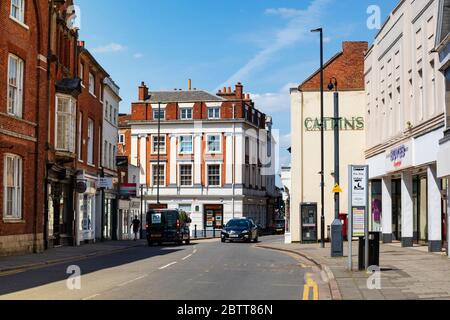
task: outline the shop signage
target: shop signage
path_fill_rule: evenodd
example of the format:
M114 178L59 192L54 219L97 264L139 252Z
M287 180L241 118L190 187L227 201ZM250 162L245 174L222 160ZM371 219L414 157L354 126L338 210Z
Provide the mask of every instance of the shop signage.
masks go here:
M369 188L369 166L359 166L349 165L349 204L348 206L350 215L349 220L349 227L348 234L352 235L352 237L364 237L365 241L365 257L368 258L368 232L369 210L368 192ZM352 244L349 240L348 263L349 270L352 270ZM368 267L368 259L366 259L366 267Z
M100 190L101 188L108 189L112 189L113 187L113 181L112 177L100 177L98 180L98 184L97 186Z
M351 186L352 190L351 197L351 201L352 207L365 207L367 203L368 178L367 171L365 167L353 167L351 177Z
M397 171L408 167L412 166L412 143L413 142L409 141L398 145L386 151L386 171L389 172Z
M141 208L141 204L140 201L131 201L130 204L130 209L139 209Z
M116 157L116 164L117 168L127 168L128 166L128 157L124 156L120 156Z
M120 187L119 194L122 196L136 197L137 193L137 184L121 184Z
M85 180L77 180L75 184L75 191L80 194L82 194L86 192L87 190L87 184Z
M341 131L360 131L364 130L365 126L364 117L353 117L351 118L341 118L339 121L339 127ZM311 118L309 117L305 119L304 124L306 131L320 131L321 127L320 126L320 118ZM334 130L334 122L333 118L325 117L324 120L324 131L330 131Z

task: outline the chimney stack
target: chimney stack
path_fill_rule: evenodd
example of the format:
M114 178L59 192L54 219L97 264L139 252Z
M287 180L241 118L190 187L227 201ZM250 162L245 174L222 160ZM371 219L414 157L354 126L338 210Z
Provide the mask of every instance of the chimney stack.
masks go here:
M141 86L139 86L138 95L139 102L140 101L144 101L148 99L149 97L148 92L149 92L148 88L145 84L143 80L141 83Z
M243 86L239 81L236 85L236 98L239 99L243 99L245 98L243 94Z
M191 90L192 86L191 88L192 83L191 79L188 79L188 90L191 91Z

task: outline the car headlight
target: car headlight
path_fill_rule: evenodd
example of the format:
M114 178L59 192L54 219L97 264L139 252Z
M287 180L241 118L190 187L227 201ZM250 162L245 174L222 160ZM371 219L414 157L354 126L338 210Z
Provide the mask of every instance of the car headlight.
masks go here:
M249 233L249 231L247 230L245 230L240 233L245 234Z

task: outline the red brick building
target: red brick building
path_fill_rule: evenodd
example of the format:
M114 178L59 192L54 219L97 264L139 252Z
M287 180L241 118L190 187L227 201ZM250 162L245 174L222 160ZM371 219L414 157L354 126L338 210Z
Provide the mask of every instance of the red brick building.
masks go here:
M0 255L29 252L39 252L43 250L44 230L43 226L44 198L44 159L46 140L46 126L48 98L47 86L48 70L47 56L48 0L36 0L34 1L1 1L0 6L0 167L0 174L2 181L0 191Z
M7 0L0 2L0 75L5 75L0 81L0 174L3 182L0 189L0 255L42 251L46 248L61 245L73 245L94 237L95 220L92 216L96 211L94 198L98 196L96 183L100 170L103 111L103 81L108 75L90 53L78 41L78 30L73 19L76 15L72 0L59 1L53 0Z

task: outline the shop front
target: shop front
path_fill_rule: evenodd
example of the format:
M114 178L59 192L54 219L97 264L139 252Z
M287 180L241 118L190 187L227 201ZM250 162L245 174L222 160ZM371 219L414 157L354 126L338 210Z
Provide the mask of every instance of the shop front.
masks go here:
M81 185L85 184L84 192L77 193L76 200L76 213L78 230L77 239L77 245L86 244L95 242L96 236L95 232L96 228L96 192L97 194L96 185L96 177L92 177L87 175L79 175L77 178L77 184Z
M443 245L443 231L445 227L445 215L441 191L444 187L443 181L437 177L437 158L439 129L417 138L411 138L388 148L383 153L368 159L371 178L371 230L382 232L384 242L400 241L403 247L410 247L416 244L428 245L430 252L439 252Z
M70 246L74 245L74 232L73 197L74 193L73 182L73 176L71 171L65 167L54 164L50 164L48 167L47 186L46 188L47 196L45 220L45 237L46 241L45 245L46 249L61 246Z

